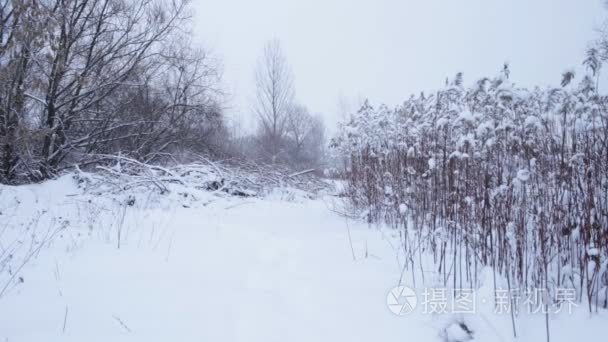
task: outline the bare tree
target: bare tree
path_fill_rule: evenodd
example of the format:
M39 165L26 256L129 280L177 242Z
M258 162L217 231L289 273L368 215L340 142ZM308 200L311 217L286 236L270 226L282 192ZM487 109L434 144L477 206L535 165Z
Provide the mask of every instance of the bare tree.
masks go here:
M27 97L34 98L26 90L25 84L31 81L31 76L28 71L34 62L33 58L35 51L40 50L43 45L43 38L44 28L50 20L44 16L44 8L34 1L28 0L17 1L7 0L0 0L0 159L0 181L5 182L13 176L16 164L19 160L17 146L27 144L26 137L22 133L22 129L26 122L24 114L28 108Z
M0 182L11 182L15 176L32 180L49 177L69 165L95 162L96 154L122 153L139 160L150 162L180 146L198 148L212 136L223 129L217 84L221 76L217 65L204 51L193 48L189 38L188 27L190 23L189 0L0 0Z
M217 62L202 49L192 49L190 39L178 39L168 46L159 58L158 67L152 68L134 80L134 83L141 83L141 86L131 87L131 91L123 95L125 99L120 101L121 107L117 110L122 117L121 121L136 121L139 125L124 127L118 135L131 137L120 142L123 152L128 151L134 158L147 162L155 161L168 153L184 148L200 150L213 149L210 145L216 145L213 141L223 130L223 121L219 104L222 93L216 88L221 75ZM138 134L146 131L149 134Z
M267 43L262 56L258 63L255 73L256 91L256 99L255 112L258 116L261 142L262 146L267 158L275 163L282 151L281 145L287 126L287 119L293 104L294 95L293 76L292 72L287 62L279 41L274 40Z
M49 14L54 20L57 37L50 42L52 52L51 57L41 63L44 71L41 75L39 92L43 99L43 126L45 130L42 148L40 170L43 174L52 172L72 149L104 142L94 138L121 127L126 123L113 123L109 115L92 129L76 129L84 121L95 117L96 108L128 82L133 72L154 65L160 46L187 17L185 13L186 1L154 2L143 0L120 1L116 0L59 0L62 6L51 9Z

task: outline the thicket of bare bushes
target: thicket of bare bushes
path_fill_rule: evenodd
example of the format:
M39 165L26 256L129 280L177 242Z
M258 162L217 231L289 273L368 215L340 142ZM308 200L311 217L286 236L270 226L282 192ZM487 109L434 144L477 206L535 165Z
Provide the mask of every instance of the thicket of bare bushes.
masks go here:
M573 84L573 73L564 73L562 87L547 89L522 89L511 82L507 65L498 77L481 79L471 87L464 87L461 73L437 93L412 96L394 111L384 106L375 108L367 103L343 126L331 145L346 161L346 194L353 207L365 213L369 222L387 222L403 230L405 251L408 256L407 267L418 269L419 254L426 250L432 252L435 269L425 271L439 274L444 284L455 288L474 287L481 266L490 266L507 279L513 289L546 289L554 300L556 288L574 288L578 299L589 304L590 311L595 307L608 307L608 97L597 92L597 82L601 61L597 50L592 49L586 62L589 72L578 84Z
M188 30L190 25L188 0L0 0L0 182L35 181L51 177L67 166L93 164L99 161L98 154L118 154L149 163L157 162L170 153L180 150L210 151L219 146L217 138L225 136L218 94L219 69L216 61L204 51L193 47Z

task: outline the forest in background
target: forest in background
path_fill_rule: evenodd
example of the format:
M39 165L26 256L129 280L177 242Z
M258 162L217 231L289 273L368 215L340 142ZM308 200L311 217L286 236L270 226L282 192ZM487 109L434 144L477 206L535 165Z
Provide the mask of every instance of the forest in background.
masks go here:
M319 116L312 115L305 106L296 104L293 77L278 42L269 42L256 69L257 102L253 111L258 119L258 131L248 137L234 136L226 125L224 103L226 94L222 91L221 62L206 50L198 47L192 41L192 14L190 0L0 0L0 182L9 184L35 182L54 177L66 169L87 168L114 163L113 156L119 155L147 163L174 164L191 160L203 155L216 158L229 156L302 167L319 166L325 144L323 123Z

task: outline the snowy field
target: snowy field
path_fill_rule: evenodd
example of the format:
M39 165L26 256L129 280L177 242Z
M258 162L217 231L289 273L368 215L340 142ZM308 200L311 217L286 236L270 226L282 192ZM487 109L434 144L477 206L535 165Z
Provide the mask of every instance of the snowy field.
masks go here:
M1 256L0 341L412 341L512 341L511 316L492 314L490 302L480 305L475 315L429 315L418 310L402 316L394 315L387 306L387 294L398 283L402 269L398 235L395 231L373 227L343 217L330 210L337 199L328 195L318 199L309 199L297 193L278 191L264 199L209 195L187 205L175 199L159 200L157 196L145 196L106 198L84 194L70 175L39 185L1 188L0 228ZM608 315L601 312L591 318L583 306L570 314L555 315L550 318L552 341L604 341ZM543 314L518 318L519 341L545 341ZM472 334L467 334L454 322L465 321ZM489 292L488 282L480 285L479 294Z

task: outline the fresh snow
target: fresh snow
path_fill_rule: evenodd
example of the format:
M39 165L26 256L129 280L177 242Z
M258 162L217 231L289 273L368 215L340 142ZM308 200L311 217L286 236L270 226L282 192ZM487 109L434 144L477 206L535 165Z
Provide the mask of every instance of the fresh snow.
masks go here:
M39 185L0 188L0 241L4 252L16 241L26 247L10 249L15 257L1 267L0 284L10 284L0 300L0 341L308 341L465 341L469 336L459 323L464 321L476 341L512 341L510 317L494 315L488 305L477 315L424 315L420 310L398 317L388 309L386 299L390 290L398 284L403 263L398 231L375 227L335 214L336 198L329 196L312 200L296 192L285 197L285 189L271 193L266 199L210 195L189 208L170 196L139 193L131 195L86 196L70 175ZM583 307L572 315L559 315L551 317L552 341L601 341L605 335L606 314L602 313L590 318ZM544 341L544 315L527 318L518 323L521 336L517 341ZM21 270L17 278L12 276L25 255L39 243L43 246ZM487 273L478 293L488 295L493 287ZM42 244L47 231L57 232L55 238ZM120 249L117 244L119 229L122 235ZM418 287L420 305L422 289ZM35 217L37 224L29 224Z

